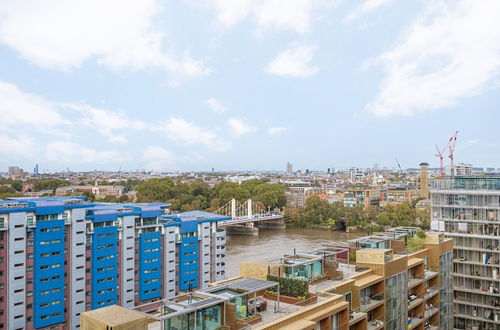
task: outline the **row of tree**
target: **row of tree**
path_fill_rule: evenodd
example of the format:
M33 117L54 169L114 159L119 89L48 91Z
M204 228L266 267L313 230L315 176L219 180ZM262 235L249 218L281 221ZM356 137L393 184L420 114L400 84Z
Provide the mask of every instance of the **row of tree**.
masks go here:
M377 206L369 206L365 208L361 205L357 205L353 207L345 207L342 202L329 203L317 196L313 196L307 199L305 207L301 208L287 207L285 215L285 220L291 224L300 227L307 227L313 225L320 225L335 226L342 222L349 227L357 227L358 230L370 233L377 231L381 231L388 227L403 226L417 226L425 229L429 228L430 220L429 209L416 209L414 204L405 203L391 204L387 205L383 209Z
M137 194L137 200L140 202L168 202L172 204L171 208L175 210L186 211L198 209L212 211L214 211L225 204L233 198L241 202L250 199L264 207L283 207L286 203L285 186L278 184L271 184L261 180L248 180L240 184L231 182L222 182L212 187L207 183L201 180L185 183L167 178L161 179L151 179L144 182L135 187Z

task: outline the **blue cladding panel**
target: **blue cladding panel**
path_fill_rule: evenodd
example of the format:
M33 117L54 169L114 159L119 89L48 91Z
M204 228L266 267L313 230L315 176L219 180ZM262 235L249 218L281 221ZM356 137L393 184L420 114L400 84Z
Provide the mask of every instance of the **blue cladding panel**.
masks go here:
M191 221L182 221L181 224L180 233L186 233L197 232L198 228L198 221L194 220L189 220Z
M194 289L198 287L199 260L198 255L198 236L192 237L182 237L179 250L179 289L184 291L190 289L189 285L191 284L191 289Z
M38 328L50 326L64 321L64 224L64 220L41 220L37 222L34 237L34 327Z
M118 273L117 264L117 228L113 226L108 227L98 228L94 229L92 249L92 309L100 308L117 303L117 277Z
M144 233L140 235L139 246L139 300L143 301L161 297L161 256L162 240L160 232L153 232L149 233Z

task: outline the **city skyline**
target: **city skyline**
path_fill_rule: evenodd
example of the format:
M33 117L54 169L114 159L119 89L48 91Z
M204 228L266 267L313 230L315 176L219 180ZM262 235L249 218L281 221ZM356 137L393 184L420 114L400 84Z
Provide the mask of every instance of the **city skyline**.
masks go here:
M37 162L43 170L134 170L187 171L284 169L287 160L297 169L371 167L375 162L393 169L396 156L403 168L416 168L422 160L438 168L435 145L442 147L455 131L459 131L455 161L488 167L500 168L499 139L495 125L500 98L498 94L500 60L499 3L494 1L413 1L375 0L355 1L300 0L284 8L281 0L184 2L149 1L108 2L106 6L92 1L68 7L59 2L38 4L30 0L21 4L3 3L0 10L0 168L17 165L30 172Z

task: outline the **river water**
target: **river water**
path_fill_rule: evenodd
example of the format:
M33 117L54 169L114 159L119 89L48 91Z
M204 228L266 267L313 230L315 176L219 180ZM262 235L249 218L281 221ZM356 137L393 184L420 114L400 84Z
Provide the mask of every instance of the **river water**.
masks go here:
M292 254L295 248L297 252L319 247L324 243L337 241L344 241L367 234L358 233L347 233L340 231L304 230L298 229L261 229L258 236L227 235L226 252L226 277L239 276L239 264L246 261L275 259L281 257L285 254Z

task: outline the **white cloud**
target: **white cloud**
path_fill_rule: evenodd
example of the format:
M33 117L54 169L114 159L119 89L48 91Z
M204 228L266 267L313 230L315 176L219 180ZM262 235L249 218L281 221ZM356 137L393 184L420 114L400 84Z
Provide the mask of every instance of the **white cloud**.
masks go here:
M142 159L146 161L146 168L152 170L158 171L167 170L172 170L177 165L175 165L177 158L172 152L162 147L158 146L148 146L144 151L142 155Z
M224 27L232 27L238 23L250 17L256 24L259 32L269 29L285 30L292 31L303 34L309 31L314 10L318 8L331 5L338 1L329 0L211 0L210 3L216 13L217 21Z
M22 91L14 85L0 81L0 128L7 129L11 129L15 126L27 130L33 129L49 133L57 133L54 131L63 126L70 126L71 122L67 120L58 112L57 107L54 103L49 102L38 96L26 93Z
M230 130L231 134L237 138L238 138L244 135L255 131L256 129L243 121L243 120L232 118L230 118L227 122L228 125Z
M263 30L271 28L295 31L299 33L305 33L309 30L312 11L313 7L319 3L318 1L310 0L267 0L259 3L256 7L254 13L259 30Z
M209 106L211 110L217 113L222 113L226 111L228 109L220 103L217 99L213 98L210 98L205 100L205 103Z
M393 0L364 0L361 4L354 9L351 13L344 18L344 21L348 22L351 21L355 20L368 13L384 5L388 4L388 3Z
M111 142L127 142L123 132L128 132L133 129L137 130L145 128L146 124L141 121L128 119L123 113L97 108L84 104L51 102L39 96L22 91L15 85L0 81L0 128L15 135L20 131L35 131L67 139L83 124L105 136Z
M462 0L449 3L441 2L432 2L426 13L412 24L394 47L373 60L371 64L382 64L385 70L385 75L379 95L367 108L377 116L405 115L409 116L423 112L456 105L461 99L482 93L485 89L494 87L493 82L500 71L500 2L495 0L476 1L472 0Z
M46 146L45 153L46 160L62 163L60 164L75 164L86 163L105 164L109 162L117 162L126 160L128 157L116 151L106 151L89 148L73 142L65 141L53 141Z
M164 51L163 42L166 33L154 24L155 16L162 10L159 0L109 0L105 1L95 0L78 1L52 0L29 0L20 2L4 1L0 4L0 41L16 50L24 58L42 67L67 70L81 66L87 60L96 59L98 63L117 70L123 69L138 70L149 68L157 68L189 76L197 76L209 74L209 70L205 68L202 62L192 59L187 51L176 57Z
M109 142L118 142L123 143L128 141L123 134L116 133L116 131L124 132L133 129L138 130L143 129L147 126L143 121L127 119L124 114L103 109L96 108L86 105L68 105L72 108L80 111L84 117L82 123L99 131L102 135L107 137Z
M187 145L203 145L215 151L225 151L230 147L230 143L218 136L215 132L198 126L181 118L172 117L162 124L159 129L166 133L167 137L174 141Z
M15 137L11 137L6 135L0 134L0 153L8 156L23 157L31 157L33 152L34 152L35 142L33 138L27 135L23 135Z
M299 77L301 78L313 75L319 70L310 64L312 60L315 48L314 46L306 45L296 45L278 54L276 58L268 64L265 70L268 73L286 77Z
M272 127L268 129L268 134L271 135L277 135L281 133L282 133L288 129L285 127L281 127L277 126L279 127Z

